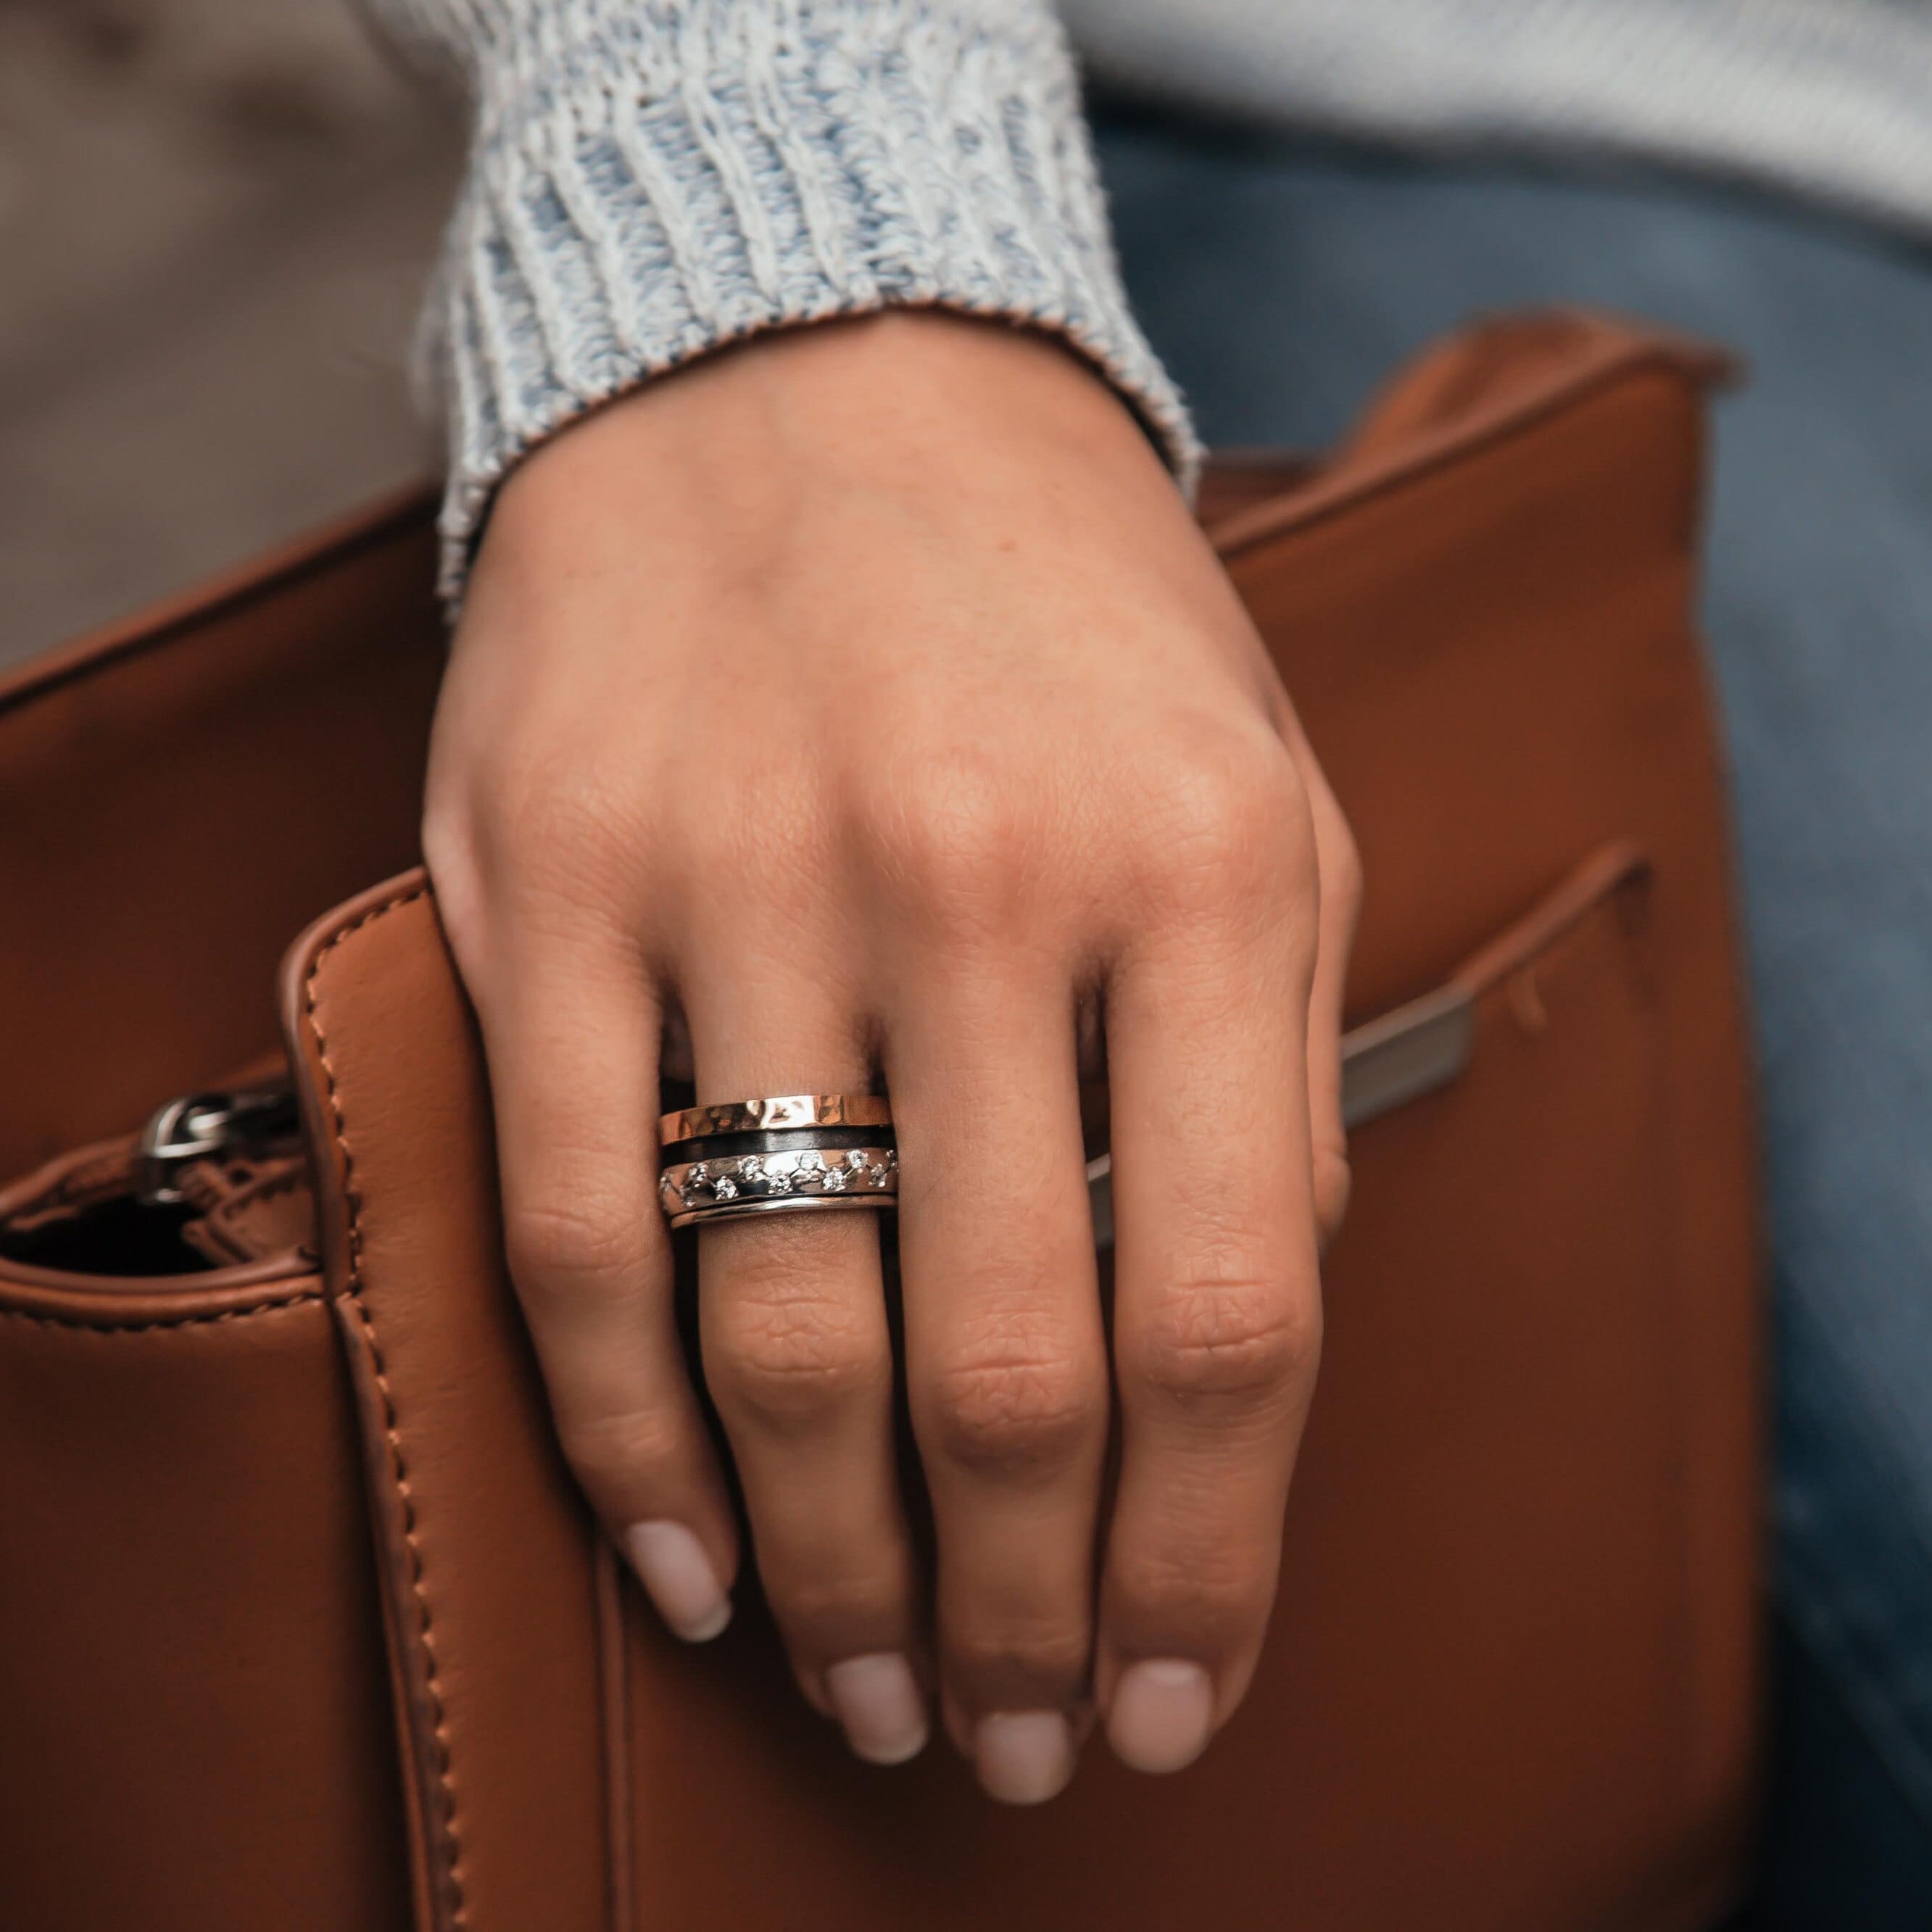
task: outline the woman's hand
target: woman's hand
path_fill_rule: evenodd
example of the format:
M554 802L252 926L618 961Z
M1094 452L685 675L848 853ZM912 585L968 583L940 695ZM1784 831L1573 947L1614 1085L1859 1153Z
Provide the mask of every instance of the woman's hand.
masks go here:
M1318 1250L1344 1204L1338 1021L1358 886L1349 837L1251 626L1149 446L1117 398L1061 347L1012 329L920 314L773 335L708 360L589 418L538 452L503 488L477 564L434 734L424 842L450 942L481 1018L494 1090L509 1258L571 1463L673 1630L699 1640L723 1628L740 1556L732 1514L674 1333L670 1243L654 1194L660 1057L688 1052L700 1101L888 1085L897 1122L908 1394L938 1539L931 1632L893 1467L891 1357L874 1216L800 1214L738 1221L701 1235L702 1362L741 1479L761 1578L806 1695L879 1762L918 1750L933 1678L950 1732L995 1796L1036 1801L1060 1788L1091 1709L1129 1764L1163 1771L1191 1760L1246 1691L1274 1592L1283 1501L1320 1349ZM1077 1077L1102 1040L1112 1096L1118 1270L1110 1365L1084 1186ZM1097 1521L1113 1403L1124 1448L1109 1520Z

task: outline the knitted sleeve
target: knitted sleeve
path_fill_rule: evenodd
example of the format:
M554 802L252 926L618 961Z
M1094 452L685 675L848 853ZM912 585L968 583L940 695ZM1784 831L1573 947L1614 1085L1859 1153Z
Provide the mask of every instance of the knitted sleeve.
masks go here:
M374 10L398 39L457 72L474 106L470 160L424 320L428 366L446 411L450 446L443 588L454 598L493 489L522 454L589 407L723 343L773 326L896 306L938 305L1056 332L1112 381L1186 479L1196 452L1182 404L1130 316L1120 284L1068 50L1048 0L373 0Z

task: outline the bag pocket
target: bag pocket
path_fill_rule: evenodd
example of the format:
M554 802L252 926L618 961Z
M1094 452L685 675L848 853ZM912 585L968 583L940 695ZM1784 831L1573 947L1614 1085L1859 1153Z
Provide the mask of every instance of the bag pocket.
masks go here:
M135 1136L74 1153L0 1192L0 1918L22 1932L197 1932L210 1926L275 1925L280 1932L403 1932L410 1916L392 1710L358 1440L336 1331L298 1201L256 1175L212 1204L143 1202ZM214 1189L238 1180L226 1170L192 1178Z
M1356 1034L1357 1062L1400 1073L1403 1012L1461 1036L1464 1064L1433 1090L1401 1093L1351 1137L1354 1198L1328 1268L1325 1360L1290 1510L1280 1612L1257 1688L1250 1774L1295 1794L1280 1874L1295 1923L1322 1927L1394 1924L1420 1886L1437 1900L1438 1926L1652 1923L1698 1861L1692 1784L1696 1697L1691 1636L1684 1312L1696 1285L1681 1277L1646 865L1631 847L1596 853L1529 913L1456 970L1438 993ZM1297 1739L1319 1737L1322 1761L1304 1760ZM1400 1842L1404 1858L1393 1868L1377 1847Z

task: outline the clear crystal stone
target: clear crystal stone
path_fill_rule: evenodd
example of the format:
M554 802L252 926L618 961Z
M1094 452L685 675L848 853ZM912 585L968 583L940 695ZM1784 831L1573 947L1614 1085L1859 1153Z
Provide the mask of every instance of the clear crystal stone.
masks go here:
M712 1186L714 1198L720 1202L728 1202L736 1198L739 1191L736 1184L728 1175L720 1175Z

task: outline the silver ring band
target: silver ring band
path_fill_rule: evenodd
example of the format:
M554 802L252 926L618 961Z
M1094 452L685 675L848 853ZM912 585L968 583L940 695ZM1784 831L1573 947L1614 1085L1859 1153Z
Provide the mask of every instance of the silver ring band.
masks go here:
M896 1206L898 1175L898 1154L886 1146L824 1149L796 1145L774 1151L724 1155L666 1166L659 1175L658 1199L671 1228L769 1212L861 1208L884 1209Z

